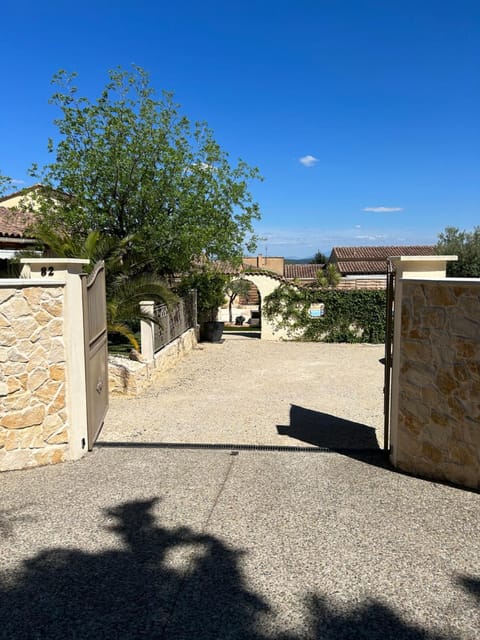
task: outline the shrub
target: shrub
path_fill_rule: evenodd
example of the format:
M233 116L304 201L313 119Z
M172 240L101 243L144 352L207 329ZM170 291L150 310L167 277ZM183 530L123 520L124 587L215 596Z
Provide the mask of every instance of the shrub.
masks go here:
M263 310L266 317L277 322L277 328L286 329L288 335L295 339L304 341L382 343L385 339L386 311L386 291L368 290L308 289L296 287L286 284L279 287L265 299ZM309 317L309 308L312 303L324 303L324 315L318 318Z

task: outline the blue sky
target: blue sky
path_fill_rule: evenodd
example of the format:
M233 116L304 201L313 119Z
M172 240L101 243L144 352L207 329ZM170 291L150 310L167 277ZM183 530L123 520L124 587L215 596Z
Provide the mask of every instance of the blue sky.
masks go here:
M134 63L149 71L154 88L172 90L184 113L193 120L207 120L224 150L258 167L266 180L251 187L263 214L256 231L263 237L258 249L263 254L309 257L318 249L328 253L332 246L434 243L446 225L469 229L480 223L480 2L476 0L302 0L184 1L177 3L149 0L78 2L7 0L2 7L3 96L0 105L1 172L15 179L19 186L32 183L26 171L32 162L47 162L47 137L54 135L55 108L48 104L53 74L61 68L78 72L79 92L94 99L107 81L107 69Z

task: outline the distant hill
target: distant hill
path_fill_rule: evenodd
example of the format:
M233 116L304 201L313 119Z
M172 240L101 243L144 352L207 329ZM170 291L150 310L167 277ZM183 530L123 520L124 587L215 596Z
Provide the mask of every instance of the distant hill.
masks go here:
M285 259L285 263L288 264L311 264L313 261L313 256L309 258L304 258L286 257Z

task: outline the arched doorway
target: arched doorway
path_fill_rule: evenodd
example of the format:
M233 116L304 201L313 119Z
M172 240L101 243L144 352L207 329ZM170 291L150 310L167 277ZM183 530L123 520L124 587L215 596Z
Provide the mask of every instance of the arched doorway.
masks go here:
M283 278L273 275L263 273L248 272L240 274L239 279L243 279L253 284L257 289L259 297L258 309L261 328L261 340L280 340L285 337L283 331L276 330L274 324L263 316L262 309L264 300L269 295L284 282Z
M226 288L226 299L224 304L218 314L218 319L231 325L245 327L249 329L254 328L260 331L260 293L256 285L241 277L235 277L231 279Z

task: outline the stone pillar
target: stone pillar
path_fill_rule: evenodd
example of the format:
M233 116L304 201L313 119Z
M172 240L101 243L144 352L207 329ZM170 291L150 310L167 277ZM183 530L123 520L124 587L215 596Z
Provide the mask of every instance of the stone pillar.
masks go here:
M89 260L85 259L55 258L26 258L20 260L24 267L22 271L23 276L50 283L57 281L65 282L64 337L66 356L66 374L67 390L66 399L69 427L69 442L67 458L73 460L82 457L87 451L87 413L86 390L85 350L83 319L83 304L81 275Z
M198 302L197 297L198 299L197 291L196 289L192 289L190 290L192 309L192 321L193 327L197 333L198 321Z
M47 283L29 279L0 279L0 471L12 470L59 462L66 459L69 443L69 420L66 404L66 355L63 317L64 313L65 283L57 281Z
M394 314L395 314L394 325L392 371L391 390L390 417L390 457L392 464L396 466L396 457L398 425L400 366L401 316L403 289L403 280L410 279L421 279L436 280L446 278L446 262L458 260L457 256L434 255L436 256L404 256L390 257L389 260L392 264L396 274L395 285Z
M141 322L141 355L148 363L154 359L154 323L142 317ZM140 301L140 312L148 316L153 317L154 311L154 301Z

